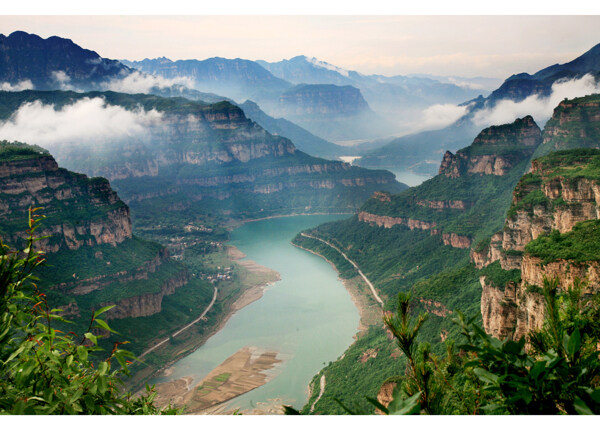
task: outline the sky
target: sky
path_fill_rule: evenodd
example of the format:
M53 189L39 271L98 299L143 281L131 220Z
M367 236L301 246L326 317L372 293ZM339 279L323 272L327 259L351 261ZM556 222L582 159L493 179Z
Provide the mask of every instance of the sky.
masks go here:
M82 47L93 50L105 58L138 60L163 56L173 59L204 59L216 56L256 60L277 61L300 55L314 57L341 67L367 74L400 75L423 73L469 77L482 76L502 79L519 72L534 72L551 64L568 62L600 42L600 16L469 16L327 15L271 15L115 16L99 15L77 16L0 16L0 33L7 35L18 29L46 37L54 35L71 39Z

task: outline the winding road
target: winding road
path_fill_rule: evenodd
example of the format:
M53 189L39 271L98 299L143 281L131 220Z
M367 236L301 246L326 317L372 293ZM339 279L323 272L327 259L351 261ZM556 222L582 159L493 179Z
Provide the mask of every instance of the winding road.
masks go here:
M216 300L218 292L217 288L215 286L214 290L214 294L212 300L208 306L200 316L176 332L172 334L172 338L178 335L202 319L206 314L212 307ZM170 336L169 338L163 340L149 349L143 353L137 358L141 358L164 344L170 340Z
M385 305L378 295L373 285L369 280L363 273L358 266L354 261L347 257L347 255L338 248L329 242L322 239L305 233L301 233L301 237L302 236L309 238L318 240L329 246L337 251L350 263L355 267L359 274L370 288L373 295L375 299L380 305L382 307Z

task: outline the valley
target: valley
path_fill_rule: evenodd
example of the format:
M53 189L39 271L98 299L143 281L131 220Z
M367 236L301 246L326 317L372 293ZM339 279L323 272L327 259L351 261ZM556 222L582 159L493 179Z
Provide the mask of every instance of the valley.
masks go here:
M330 57L355 68L365 56L364 73L306 55L264 56L266 49L244 57L188 56L156 44L166 52L135 58L130 48L120 60L110 59L63 36L44 37L18 29L0 39L0 414L64 414L313 415L600 414L600 72L600 45L573 45L554 66L541 52L516 53L526 70L505 78L475 75L485 62L475 61L462 77L452 69L465 60L455 52L443 73L421 67L441 61L439 53L421 63L390 55L367 67L377 50L356 43L356 56ZM181 49L204 49L225 35L215 30L202 44L191 34ZM171 18L183 28L200 17ZM421 69L400 74L395 62ZM486 62L506 58L490 49ZM199 34L213 27L205 21L194 29ZM357 29L366 24L359 18L347 17ZM244 45L231 29L229 41ZM341 49L346 41L334 38L332 42ZM394 23L373 19L382 28ZM277 37L289 41L286 30Z

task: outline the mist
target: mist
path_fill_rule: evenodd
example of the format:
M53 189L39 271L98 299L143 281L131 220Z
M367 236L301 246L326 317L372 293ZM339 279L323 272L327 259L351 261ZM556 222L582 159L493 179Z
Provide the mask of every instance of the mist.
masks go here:
M579 79L565 80L555 82L552 86L550 95L546 97L538 95L532 95L521 101L517 102L510 100L503 100L497 103L494 107L481 110L476 112L472 120L477 125L483 128L493 125L498 125L512 122L516 119L528 115L533 116L535 121L541 126L552 116L554 110L560 102L566 98L570 99L600 92L600 85L597 83L592 75L588 74Z
M54 105L43 104L38 101L23 104L8 120L0 123L0 139L39 145L51 151L58 149L65 145L88 146L92 147L102 143L109 143L123 138L142 137L148 134L148 127L160 123L163 115L155 110L146 111L140 108L134 111L129 111L119 106L108 105L102 97L90 98L86 97L57 111Z
M443 128L455 122L467 113L469 106L465 105L461 106L450 104L438 104L431 106L422 111L422 119L419 125L420 129L424 130L433 129L438 129Z
M134 94L137 93L149 93L152 88L162 89L176 85L182 85L193 89L193 80L188 77L178 77L171 79L139 72L140 71L134 71L134 72L122 78L116 78L112 79L108 82L103 84L103 89L118 92Z
M27 79L19 82L13 85L8 82L2 82L0 85L0 90L3 91L14 92L34 89L34 86L31 80Z

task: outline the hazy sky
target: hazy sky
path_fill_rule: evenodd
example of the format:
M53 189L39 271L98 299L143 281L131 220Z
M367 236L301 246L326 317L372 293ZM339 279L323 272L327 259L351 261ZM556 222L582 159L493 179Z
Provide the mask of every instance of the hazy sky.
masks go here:
M518 72L534 72L549 65L570 61L600 42L600 16L387 16L51 16L0 16L0 32L6 35L18 29L46 37L54 35L71 39L82 47L93 50L106 58L139 60L148 57L166 56L172 59L204 59L215 56L276 61L298 55L313 56L341 67L369 74L375 73L387 75L422 73L445 75L505 77Z

